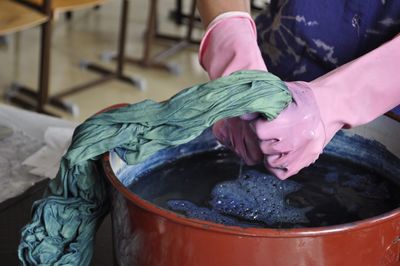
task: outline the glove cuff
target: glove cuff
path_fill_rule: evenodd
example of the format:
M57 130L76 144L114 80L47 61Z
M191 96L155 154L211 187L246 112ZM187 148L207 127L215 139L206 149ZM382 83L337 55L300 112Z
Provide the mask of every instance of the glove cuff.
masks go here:
M231 74L233 72L241 70L267 70L257 43L257 33L254 21L248 13L244 12L228 12L220 15L211 22L204 36L200 45L199 56L199 62L209 75L211 79L213 79Z
M253 20L250 14L246 12L242 11L232 11L230 12L226 12L219 15L212 20L208 26L206 30L207 31L211 30L212 28L220 22L227 19L232 18L247 18L251 21L253 22L255 29L255 25Z

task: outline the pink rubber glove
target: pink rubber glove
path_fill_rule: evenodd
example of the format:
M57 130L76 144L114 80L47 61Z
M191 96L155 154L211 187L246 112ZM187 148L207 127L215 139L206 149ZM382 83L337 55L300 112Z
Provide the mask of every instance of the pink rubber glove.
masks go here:
M280 114L277 119L269 122L261 118L251 122L241 120L236 118L217 122L213 128L213 132L221 142L235 151L249 164L255 164L264 160L265 166L279 178L284 179L296 173L316 160L323 149L341 127L351 127L367 123L400 103L400 76L396 72L400 67L399 36L397 38L366 55L339 68L310 83L300 82L287 83L293 97L293 103ZM227 75L236 70L249 69L262 69L263 63L258 48L255 35L244 35L252 28L255 33L254 23L238 23L239 19L234 17L227 16L211 24L201 47L200 60L212 79L223 75ZM255 139L253 133L248 131L251 127L255 130L258 139Z
M371 52L309 83L301 82L287 83L295 101L274 120L269 122L261 118L252 123L260 142L260 147L265 156L265 166L281 179L287 178L315 161L324 148L333 137L339 129L358 126L369 122L400 104L400 36Z
M243 70L260 70L267 71L267 70L257 43L257 35L255 23L249 14L245 12L228 12L220 15L213 20L209 25L200 45L199 58L200 63L207 72L211 80L228 75L236 71Z
M267 70L257 43L256 27L254 21L248 13L244 12L229 12L221 14L213 20L208 27L205 35L202 40L200 47L199 58L200 63L209 75L210 79L214 79L231 74L233 72L241 70L258 70L267 71ZM262 161L264 156L260 150L258 140L253 130L251 130L249 123L238 118L232 118L218 121L213 128L214 135L218 138L221 143L233 150L244 159L247 165L253 165ZM244 117L251 117L250 114Z

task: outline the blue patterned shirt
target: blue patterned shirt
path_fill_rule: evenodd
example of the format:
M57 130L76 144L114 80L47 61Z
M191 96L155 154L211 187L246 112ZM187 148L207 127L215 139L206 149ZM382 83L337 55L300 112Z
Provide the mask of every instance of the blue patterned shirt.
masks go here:
M272 0L263 13L257 17L256 21L258 34L258 42L268 69L274 74L287 81L299 80L310 81L376 48L393 37L400 32L400 0ZM400 106L393 110L400 115Z

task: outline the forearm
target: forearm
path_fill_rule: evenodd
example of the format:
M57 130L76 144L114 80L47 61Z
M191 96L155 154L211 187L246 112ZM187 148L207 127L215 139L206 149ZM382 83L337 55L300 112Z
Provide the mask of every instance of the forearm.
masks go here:
M198 0L197 3L198 10L200 14L204 28L207 28L210 22L219 15L226 12L235 11L241 11L250 13L250 0Z
M369 122L400 104L400 36L397 37L365 55L311 82L310 85L312 87L317 99L322 99L326 102L329 102L329 106L320 106L322 117L335 117L338 123L342 123L347 127L352 127L368 123Z
M210 79L214 79L231 74L236 71L243 70L258 70L267 71L267 70L257 43L256 27L253 20L249 14L245 12L228 12L224 18L219 17L212 22L204 36L200 45L199 58L200 63L209 75Z

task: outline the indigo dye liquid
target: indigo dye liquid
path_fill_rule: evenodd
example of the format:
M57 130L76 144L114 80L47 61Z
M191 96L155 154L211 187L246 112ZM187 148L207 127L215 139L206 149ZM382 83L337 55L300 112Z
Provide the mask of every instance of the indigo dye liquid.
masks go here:
M337 157L326 155L321 155L317 162L289 179L281 181L266 171L263 166L250 167L245 165L239 178L240 159L231 152L218 150L202 153L183 158L162 166L142 175L130 186L130 190L141 197L163 208L171 210L191 218L200 219L223 224L250 227L286 228L327 226L352 222L376 216L392 210L398 207L400 203L400 188L373 170L349 161Z

